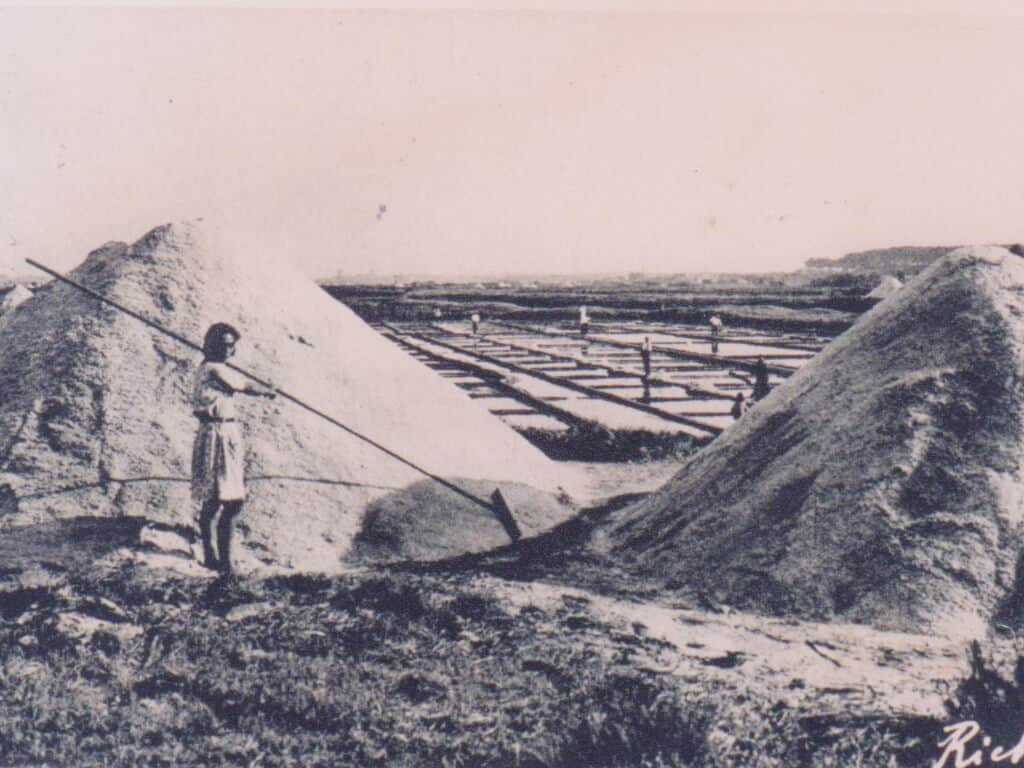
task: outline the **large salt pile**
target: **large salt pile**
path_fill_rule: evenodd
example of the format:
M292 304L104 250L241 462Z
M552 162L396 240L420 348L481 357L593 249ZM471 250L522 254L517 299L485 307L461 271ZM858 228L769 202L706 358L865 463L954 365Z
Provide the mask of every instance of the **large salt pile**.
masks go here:
M159 226L133 245L113 242L92 253L69 277L196 342L212 322L227 321L242 331L237 363L441 477L502 490L533 505L517 512L553 524L572 512L555 499L560 480L554 464L458 389L397 349L312 283L284 267L259 272L232 257L232 243L195 223ZM135 516L170 525L191 525L195 511L189 493L190 452L196 425L190 406L190 379L201 355L67 285L55 281L43 287L0 328L0 523L18 526L77 516ZM397 505L406 491L420 498L422 475L284 399L239 398L247 444L248 499L238 524L241 567L261 561L307 569L332 569L348 551L368 506L385 498ZM464 545L479 548L507 543L507 534L486 509L476 507L468 514L482 516L477 539ZM457 496L447 491L429 496L438 506ZM423 506L417 510L424 519L446 511ZM523 495L520 483L546 492Z
M1018 578L1024 498L1021 467L1024 432L1024 260L999 247L962 248L932 265L897 294L868 312L858 323L692 460L660 491L619 514L596 539L594 545L646 573L736 607L783 614L864 622L883 628L974 635L1018 612Z

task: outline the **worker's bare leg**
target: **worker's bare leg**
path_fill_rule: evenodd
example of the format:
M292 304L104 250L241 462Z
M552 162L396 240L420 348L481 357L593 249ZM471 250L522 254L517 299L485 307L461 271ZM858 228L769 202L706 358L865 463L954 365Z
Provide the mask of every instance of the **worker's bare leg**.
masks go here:
M219 569L225 573L231 573L232 569L230 553L233 524L234 518L240 513L243 501L239 500L224 502L222 511L217 526L217 548L220 556Z
M220 505L219 499L206 500L201 509L199 523L203 549L204 565L211 569L217 569L219 565L217 554L214 550L213 546L212 527L214 518Z

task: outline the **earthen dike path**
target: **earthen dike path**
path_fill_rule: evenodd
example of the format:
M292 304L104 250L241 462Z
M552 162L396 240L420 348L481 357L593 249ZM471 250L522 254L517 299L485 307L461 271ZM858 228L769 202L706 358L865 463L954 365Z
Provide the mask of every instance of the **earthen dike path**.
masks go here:
M575 327L565 324L533 325L496 321L482 322L475 336L468 322L392 323L374 325L379 332L468 392L471 398L485 400L489 410L513 426L559 430L587 420L612 429L644 429L656 432L679 432L705 442L726 429L734 422L730 412L736 392L751 394L754 364L759 356L765 358L773 387L788 377L831 341L828 337L783 335L740 329L726 329L714 340L704 327L645 322L593 324L584 339ZM640 346L646 336L652 343L650 388L645 394Z

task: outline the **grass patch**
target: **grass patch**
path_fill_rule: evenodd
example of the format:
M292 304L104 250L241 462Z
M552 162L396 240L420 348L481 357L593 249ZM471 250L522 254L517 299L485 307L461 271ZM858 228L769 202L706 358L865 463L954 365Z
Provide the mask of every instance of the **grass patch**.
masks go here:
M548 607L505 605L463 577L390 572L335 578L300 576L208 582L185 578L162 578L128 567L111 574L72 574L48 605L29 609L0 623L0 765L209 766L533 766L537 768L693 767L884 764L908 745L898 731L869 746L885 753L868 762L822 763L823 756L841 754L832 735L816 735L787 711L750 698L729 699L722 691L689 689L679 679L630 665L634 653L659 651L658 642L606 625L579 600ZM45 642L45 629L60 612L79 610L103 598L143 631L123 643Z
M518 432L552 459L560 461L613 462L640 462L685 459L701 448L701 444L688 435L668 432L656 432L642 429L630 430L612 430L597 423L588 421L573 425L564 430L557 431L528 427L517 428Z

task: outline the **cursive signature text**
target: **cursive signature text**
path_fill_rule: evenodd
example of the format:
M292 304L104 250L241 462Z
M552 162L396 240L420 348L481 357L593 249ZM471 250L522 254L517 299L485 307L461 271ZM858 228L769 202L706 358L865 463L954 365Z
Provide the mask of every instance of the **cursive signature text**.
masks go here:
M944 750L938 759L933 763L932 768L980 768L987 765L1005 763L1011 765L1017 765L1024 762L1024 733L1013 747L1008 748L992 744L992 738L982 733L980 725L976 721L968 720L943 727L943 732L949 735L938 743L938 747Z

